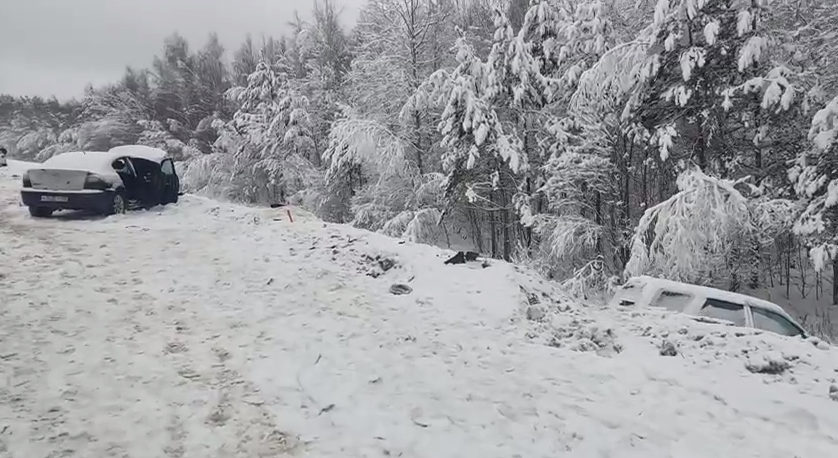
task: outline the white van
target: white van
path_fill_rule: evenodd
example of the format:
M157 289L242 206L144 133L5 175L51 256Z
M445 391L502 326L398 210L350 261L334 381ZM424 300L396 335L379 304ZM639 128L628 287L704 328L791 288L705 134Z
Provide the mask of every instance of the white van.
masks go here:
M651 306L684 313L688 315L706 317L730 322L735 326L756 328L787 336L807 336L806 332L792 317L776 304L760 299L737 293L701 286L644 276L630 278L615 294L608 305L613 306Z

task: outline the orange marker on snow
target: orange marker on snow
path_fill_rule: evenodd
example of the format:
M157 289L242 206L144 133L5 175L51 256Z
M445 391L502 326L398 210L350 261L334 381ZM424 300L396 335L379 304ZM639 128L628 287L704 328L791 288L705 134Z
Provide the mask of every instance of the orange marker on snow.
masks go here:
M287 214L291 223L293 223L293 219L291 214L290 209L286 209Z

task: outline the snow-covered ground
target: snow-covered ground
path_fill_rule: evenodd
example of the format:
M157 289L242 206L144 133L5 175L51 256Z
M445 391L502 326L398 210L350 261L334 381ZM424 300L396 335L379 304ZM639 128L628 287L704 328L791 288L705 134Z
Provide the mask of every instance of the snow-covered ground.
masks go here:
M697 458L701 457L822 458L838 456L838 393L829 394L838 377L838 351L816 340L804 341L705 323L658 311L610 310L573 304L545 281L505 263L442 265L449 253L342 226L322 223L294 208L292 223L283 210L252 209L186 195L178 205L106 218L70 214L34 221L17 201L19 163L0 172L0 457L33 458L60 456L97 457L452 457ZM410 294L391 294L393 284L409 285Z

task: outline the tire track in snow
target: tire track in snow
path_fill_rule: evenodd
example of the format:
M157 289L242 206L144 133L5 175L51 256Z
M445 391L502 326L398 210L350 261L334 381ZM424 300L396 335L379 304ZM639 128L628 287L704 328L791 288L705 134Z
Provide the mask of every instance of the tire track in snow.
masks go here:
M111 221L88 240L79 239L78 222L56 221L3 220L4 254L19 261L17 272L9 278L4 292L19 299L21 303L9 304L15 313L12 317L4 303L3 354L32 355L51 354L49 361L20 361L26 371L12 371L12 364L3 365L4 374L18 390L8 395L17 402L17 415L3 413L2 418L30 418L29 423L43 425L29 430L14 430L11 445L26 457L61 450L93 456L118 456L135 447L124 441L102 444L111 433L123 434L78 418L69 426L63 414L92 408L90 420L101 414L133 417L139 428L154 437L143 445L152 457L164 451L171 456L195 456L195 450L205 449L202 442L213 435L208 430L225 426L202 418L198 421L192 412L211 408L202 396L237 385L240 380L231 369L215 371L199 359L195 361L165 357L160 341L176 342L181 331L192 326L199 335L207 333L181 305L165 300L148 281L171 285L166 292L177 293L181 285L162 264L178 264L174 258L159 257L164 239L152 234L126 239L125 228ZM239 453L279 451L288 440L271 429L270 418L257 406L247 405L239 409L241 415L253 417L238 446L245 452L232 452L230 456L246 456ZM6 352L5 342L41 342L42 350L19 345L16 352ZM75 352L71 342L83 342L88 356L78 359L60 357ZM44 274L43 270L69 263L76 267L72 273ZM137 401L156 405L162 413L139 412ZM91 254L92 248L97 258L86 266L76 259L79 253ZM160 367L150 374L142 372L162 358L169 360L168 368ZM154 386L153 390L133 391L140 399L130 400L131 392L138 384ZM39 414L39 403L60 403L66 407L50 408ZM25 274L39 269L42 275L37 284L31 284L32 277ZM191 349L192 353L211 353L198 341ZM210 379L205 390L194 386L205 382L191 379L195 375ZM61 383L60 396L50 392L50 381ZM128 393L102 389L102 385L118 385ZM73 320L83 314L103 321ZM199 278L193 288L198 291L206 287ZM81 430L84 434L71 434L65 430L70 427ZM83 432L89 429L99 432L95 435ZM181 380L173 385L165 380ZM189 256L177 260L182 264ZM157 428L168 423L170 428ZM157 246L149 239L158 239Z

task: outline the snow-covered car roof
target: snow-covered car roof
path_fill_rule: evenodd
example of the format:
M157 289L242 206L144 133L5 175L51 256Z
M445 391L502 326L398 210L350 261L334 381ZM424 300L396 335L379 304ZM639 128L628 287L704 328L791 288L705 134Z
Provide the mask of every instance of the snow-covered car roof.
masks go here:
M104 174L113 173L112 162L120 157L124 157L148 160L159 164L165 159L169 157L167 153L161 149L138 145L128 145L114 148L106 152L94 151L78 151L61 153L50 158L35 168L63 170L80 170Z
M729 302L738 303L747 303L752 306L773 312L793 321L792 317L781 307L774 303L748 295L722 290L710 287L691 284L647 276L639 276L630 278L626 284L633 283L640 283L646 285L650 285L656 288L666 288L674 290L689 291L697 292L706 297Z
M169 156L167 152L158 148L151 147L140 145L126 145L113 148L109 150L109 153L122 157L122 156L126 156L130 158L137 158L159 163L160 163Z
M68 152L59 154L48 159L41 164L32 168L63 170L80 170L101 173L108 173L112 172L112 163L117 157L108 152L88 152L78 151L76 152Z

